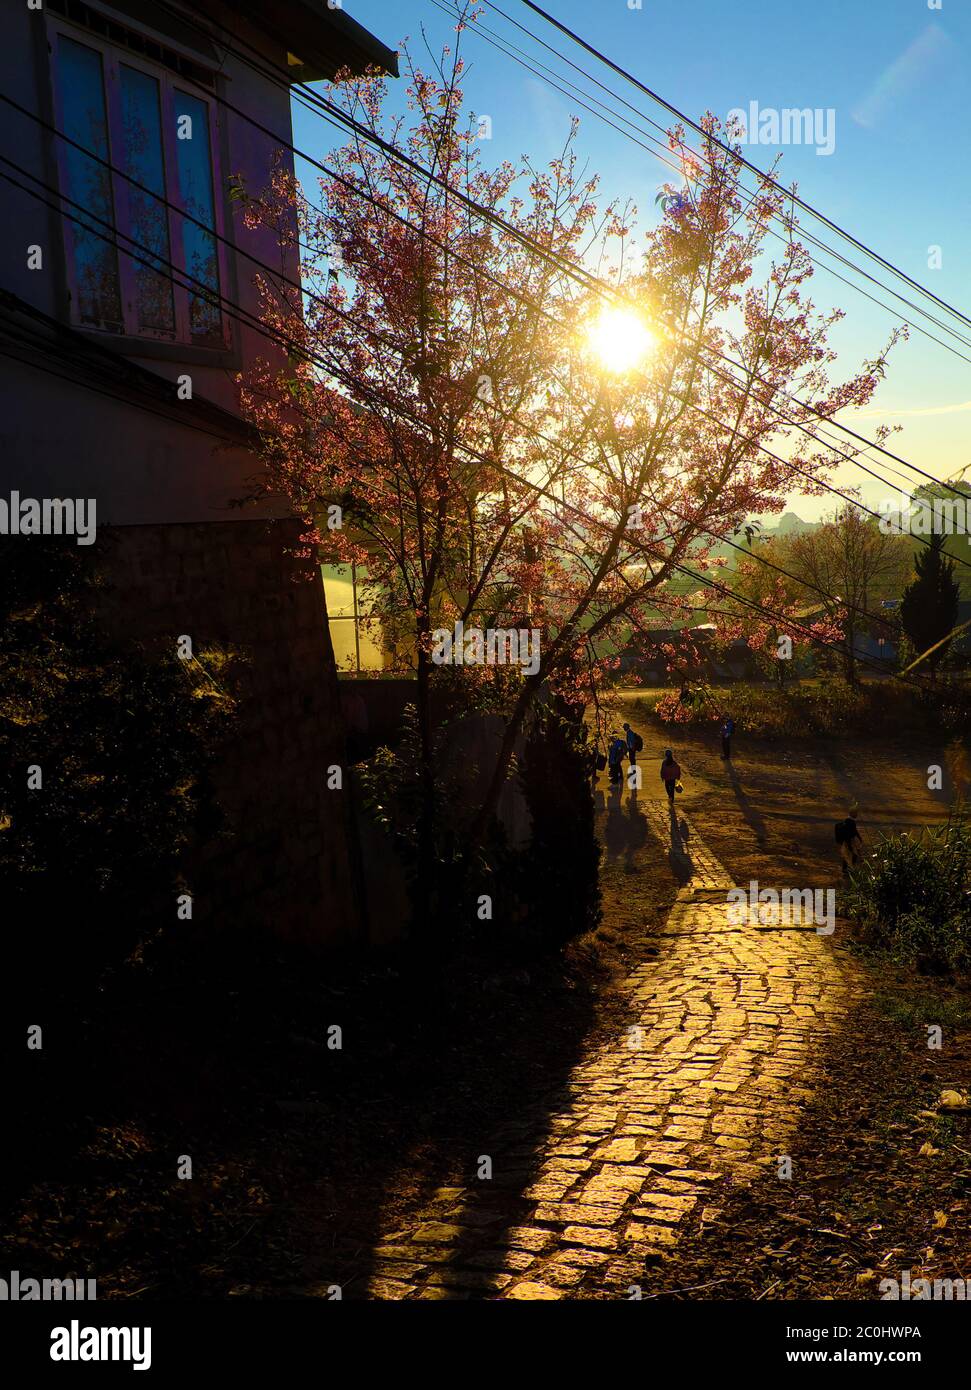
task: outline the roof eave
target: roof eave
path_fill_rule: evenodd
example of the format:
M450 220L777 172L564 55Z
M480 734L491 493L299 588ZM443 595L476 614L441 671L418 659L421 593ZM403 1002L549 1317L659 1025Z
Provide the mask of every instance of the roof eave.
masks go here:
M370 70L376 69L389 76L398 77L398 55L340 8L329 9L325 0L290 0L274 11L274 32L281 37L294 57L300 60L299 64L290 64L294 81L333 80L338 72L347 69L353 76L362 76Z

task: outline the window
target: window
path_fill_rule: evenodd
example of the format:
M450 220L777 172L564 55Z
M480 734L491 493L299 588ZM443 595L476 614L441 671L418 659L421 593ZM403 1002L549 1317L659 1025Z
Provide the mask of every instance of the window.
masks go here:
M123 335L220 349L226 346L227 324L218 300L226 279L223 253L216 234L222 234L216 159L217 116L213 102L188 90L179 75L88 35L54 25L52 32L56 127L77 144L57 140L64 219L72 320L80 326Z
M390 664L379 639L379 627L375 620L368 621L368 614L372 612L373 586L368 586L366 571L357 565L344 566L323 566L322 570L330 632L337 670L341 674L359 674L384 670Z

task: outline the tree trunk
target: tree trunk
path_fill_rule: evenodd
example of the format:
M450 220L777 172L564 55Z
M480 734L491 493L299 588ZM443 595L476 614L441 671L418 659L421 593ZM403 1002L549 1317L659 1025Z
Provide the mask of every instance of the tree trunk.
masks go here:
M416 701L419 735L419 811L417 827L417 855L414 900L414 931L417 936L426 936L429 930L433 899L433 881L435 870L434 844L435 800L436 791L433 760L433 735L431 715L431 671L428 655L419 637L417 673L417 697Z
M485 797L472 824L469 837L469 848L472 853L481 846L490 822L495 813L506 779L515 744L534 693L525 686L519 697L506 726L493 774Z

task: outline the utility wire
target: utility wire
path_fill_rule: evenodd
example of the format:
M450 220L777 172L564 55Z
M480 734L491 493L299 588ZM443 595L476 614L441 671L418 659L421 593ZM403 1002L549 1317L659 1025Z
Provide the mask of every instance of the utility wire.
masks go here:
M843 654L845 650L842 644L822 638L810 628L775 610L764 604L758 604L735 592L677 561L672 560L670 556L660 556L660 569L678 572L699 583L703 588L714 589L745 608L758 613L764 618L767 616L775 620L778 625L800 633L809 641L819 646L825 647ZM463 444L456 446L476 461L505 475L520 488L524 488L550 501L558 508L565 507L578 516L584 525L610 529L603 521L590 515L574 504L570 503L550 492L548 488L522 477L498 462ZM288 346L313 361L311 354L307 353L305 348L281 338L263 328L256 330L284 346ZM42 198L32 190L0 171L0 177L27 193L32 194L54 210L58 210L55 205ZM890 673L891 678L916 688L924 688L920 677L908 678L898 673ZM885 669L864 657L854 655L859 664L886 675ZM144 260L130 252L125 253L156 270L158 263L166 263L162 259L153 254L150 260ZM636 547L651 561L657 562L659 557L647 547ZM104 239L117 245L117 240L99 232L89 226L88 229ZM684 537L676 544L675 549L691 541L688 537ZM82 225L87 225L81 219L71 214L66 214ZM213 292L200 281L198 282L212 298ZM3 162L20 169L5 157L0 156ZM131 238L125 237L135 245L140 245ZM86 212L85 217L90 218L95 215ZM323 364L326 370L333 371L327 364ZM832 600L836 596L826 595ZM189 280L196 278L186 275ZM698 534L708 534L702 530ZM675 600L672 606L678 606ZM65 199L71 203L75 200ZM105 221L95 217L97 221ZM646 595L644 601L649 601ZM39 183L43 181L33 179ZM63 199L65 195L58 195ZM61 375L55 371L54 375ZM616 616L621 616L619 611Z
M563 95L578 101L583 108L680 176L682 171L669 156L669 144L641 128L602 101L577 86L488 26L480 18L467 26L468 31L482 37L494 47ZM913 312L922 316L953 337L965 347L971 348L971 341L926 310L898 293L816 236L804 226L800 228L800 236L868 281L891 295ZM587 70L572 62L493 3L490 7L558 58L664 134L663 128L598 80ZM840 282L887 312L896 315L897 311L825 263L820 267ZM971 363L971 358L920 325L900 315L903 322L963 361ZM449 7L448 0L429 0L438 10L452 18L457 18L458 11ZM701 162L706 155L689 146L690 153ZM770 227L770 234L785 243L785 237ZM754 199L753 191L744 187L740 179L739 186Z
M306 355L306 349L296 343L292 340L288 340L267 331L265 325L226 297L213 291L209 285L184 272L186 279L191 280L212 300L218 300L228 306L232 312L232 316L239 319L245 325L271 339L278 344ZM756 555L752 550L739 545L727 537L701 528L698 535L707 536L710 540L720 541L728 545L764 565L777 571L805 588L813 589L829 602L838 602L835 596L825 591L817 586L802 579L798 576L760 555ZM171 262L152 254L151 250L123 233L120 234L134 246L148 254L149 259L130 252L132 258L160 273L157 266L163 264L168 265L172 271L177 270ZM124 251L117 239L117 230L105 220L87 212L84 217L73 217L72 220L76 221L82 225L86 225L85 217L92 217L110 230L113 235L107 236L98 232L93 228L88 227L88 231L93 231L105 241ZM64 195L58 195L56 190L51 189L49 185L44 184L5 156L0 155L0 159L21 173L37 182L48 191L77 207L82 207L76 201L68 198ZM771 458L783 466L800 473L812 482L812 476L788 461L782 459L766 447L757 441L751 441ZM695 403L689 403L691 407L721 428L725 428L724 423ZM881 621L880 615L874 614L856 605L849 605L851 609L868 618L872 621ZM541 431L537 431L527 426L523 426L529 433L545 442L556 445L556 441L545 435ZM346 318L350 316L328 301L322 301L326 308ZM0 176L29 193L33 192L0 172ZM332 371L332 365L318 358L317 364L327 371ZM522 425L516 416L505 415L500 411L504 419L511 420L515 423ZM385 339L385 344L397 350L397 346L391 340ZM53 209L54 205L46 200L40 199ZM579 463L584 461L578 456L573 455ZM679 519L683 521L689 520L682 514ZM590 519L588 515L581 513L589 523ZM267 270L272 272L272 267L264 266ZM97 157L102 164L108 162ZM174 277L170 275L168 278L174 281ZM242 318L240 314L245 314L247 318ZM228 239L224 237L219 238L224 241ZM205 229L205 224L198 224ZM874 517L877 513L871 512ZM520 484L525 480L520 479ZM167 200L158 199L163 202ZM294 287L299 289L299 285ZM863 508L868 511L871 509Z
M150 259L146 261L142 261L142 263L147 265L153 269L157 269L157 265L160 259L155 254L151 252L150 248L141 248L149 251ZM204 294L211 298L212 296L212 292L211 287L200 281L195 281L201 288ZM252 320L258 331L263 331L265 336L265 329L263 325L251 315L248 314L248 311L241 311L247 314L247 317ZM760 559L762 562L771 565L769 566L778 570L782 573L790 573L781 569L781 567L773 565L769 562L764 560L764 557L753 557ZM703 583L707 582L709 581L705 581L703 577L699 576L693 572L685 571L691 574L691 577L698 579ZM5 162L10 163L13 167L18 168L19 171L25 173L27 177L34 178L34 176L26 173L27 171L19 170L19 166L14 165L12 161L5 160ZM194 280L196 278L186 274L185 272L178 272L186 277L185 278ZM779 460L784 466L791 467L796 467L783 460ZM833 596L824 594L824 591L820 590L816 590L829 599L833 599ZM126 241L127 240L131 241L133 245L139 245L132 238L126 237ZM231 301L226 300L227 303L231 304L235 310L239 310L239 306L233 305ZM794 579L802 585L802 580L798 580L797 576L790 575L790 577ZM523 480L515 477L517 475L511 475L522 485ZM202 226L213 235L212 229L205 228L205 224L198 224ZM723 422L715 421L720 427L724 428ZM337 307L329 303L328 307L333 310ZM710 533L705 532L701 532L701 534L710 534L712 539L716 538ZM809 587L814 588L816 586L803 584L803 587ZM287 345L292 348L296 346L291 342ZM329 365L324 363L325 369L330 370ZM270 273L277 274L269 267L265 267L272 272ZM137 260L141 260L141 257L132 257ZM306 351L301 348L297 348L298 351ZM742 550L742 547L736 546L736 549ZM172 266L173 271L178 269L176 267ZM283 341L282 339L276 338L276 341ZM735 543L729 541L730 546ZM24 113L29 115L33 113L26 112ZM171 261L166 263L171 266ZM720 539L725 540L725 537L720 537ZM36 179L34 181L38 182L42 182ZM219 296L219 298L226 298L223 296ZM33 190L24 190L30 192ZM56 190L49 190L55 192L56 194ZM102 221L104 219L96 219ZM795 471L803 471L798 469ZM80 221L82 219L75 219ZM533 486L532 483L528 485ZM587 521L590 520L588 516ZM196 219L190 219L191 220L198 220ZM68 136L63 138L69 138ZM95 158L99 158L96 155ZM159 201L165 201L164 199ZM52 206L49 203L48 206ZM708 418L714 418L713 416ZM773 457L779 457L773 455ZM580 515L584 515L581 512ZM66 200L69 201L74 201L72 200ZM226 238L221 238L224 240ZM117 246L117 241L115 243ZM124 233L121 235L125 235ZM807 477L810 475L806 475Z
M186 274L187 279L195 281L196 285L206 291L208 297L214 302L218 300L220 308L225 304L232 311L231 315L253 331L257 332L291 351L296 351L309 357L306 349L292 340L270 332L262 322L225 296L214 291L202 281ZM813 589L829 602L838 602L835 596L804 580L761 555L756 555L752 550L739 545L727 537L706 529L700 529L698 533L714 541L720 541L784 575L801 586ZM87 225L85 218L91 217L99 222L111 232L110 236L99 232L93 227L87 228L109 244L124 252L125 248L120 245L117 238L119 234L113 226L104 219L92 214L85 212L84 216L75 217L68 213L69 218L83 226ZM151 254L151 250L123 233L119 233L140 251L145 251L151 259L126 251L134 259L160 273L158 265L167 265L172 271L176 269L171 262ZM508 423L514 423L525 429L529 434L543 442L557 447L557 441L542 432L527 425L515 414L509 415L496 408L496 412ZM813 481L812 475L789 461L783 459L757 440L743 440L743 443L752 443L775 462ZM44 184L1 153L0 161L9 165L25 176L32 178L49 192L76 207L81 208L80 204ZM725 424L711 413L695 402L686 402L689 406L719 428L726 428ZM352 317L329 301L321 300L325 307L347 320ZM871 613L861 608L850 605L856 611L872 620L880 620L880 615ZM332 365L323 359L313 358L316 364L324 370L332 373L333 369ZM383 343L395 351L399 351L398 347L392 340L382 335ZM31 190L11 179L0 171L1 176L30 194ZM568 455L581 465L586 461L580 456L572 453ZM874 517L880 515L859 503L857 505ZM53 204L44 199L40 199L49 207L54 208ZM669 392L676 400L682 401L676 393ZM682 514L679 519L683 521L689 520ZM167 277L175 283L173 275ZM289 285L295 282L286 281ZM226 237L219 237L225 241ZM925 544L931 544L925 540Z
M468 209L505 232L541 258L556 265L568 278L613 303L617 300L617 291L604 281L542 246L499 215L454 188L397 147L354 119L334 103L327 101L305 84L293 84L287 72L264 57L243 38L241 42L261 59L258 63L220 39L226 49L265 79L287 89L301 91L326 121L352 131L360 138L380 148L388 155L455 197ZM823 414L809 403L784 391L787 400L872 450L908 468L931 483L964 498L963 492L852 429L834 418ZM224 98L202 88L207 94L272 138L283 148L325 172L327 168L311 156L280 137ZM799 430L818 443L820 438L804 425L771 406L774 413L785 423ZM210 31L198 23L182 17L200 32L209 36ZM857 462L854 455L843 453L829 445L841 457L851 463ZM715 355L744 371L742 365L716 351ZM154 1L173 15L177 13L165 0ZM761 177L765 177L753 166L748 166ZM763 379L755 374L755 380L764 384ZM700 132L701 127L691 123ZM716 370L706 365L706 370Z
M491 37L496 33L478 18L475 23L468 25L468 30L485 38L495 47L519 63L539 78L565 95L577 94L584 95L580 89L569 83L565 87L555 80L555 75L545 75L553 73L551 69L541 63L537 69L530 63L523 50L512 44L510 48L505 47L502 41L496 37ZM818 240L804 227L800 227L799 231L801 236L830 254L835 256L844 264L875 284L879 285L916 312L924 313L930 320L950 333L966 346L971 346L966 340L939 320L921 310L909 300L901 296L875 279L866 271L848 260L826 244ZM632 123L624 120L629 129L625 130L593 107L581 100L581 104L590 112L604 121L619 133L646 151L653 154L662 162L677 173L681 172L675 164L663 154L658 154L631 133L634 128ZM492 8L552 53L559 57L577 71L585 74L598 86L612 95L617 95L585 70L572 62L519 23L493 3ZM890 312L895 313L888 306L828 266L822 268L838 280L880 307ZM971 363L971 357L967 357L949 344L936 337L921 326L903 317L903 322L909 327L913 328L964 361ZM873 478L889 486L889 479L883 474L877 472L860 462L857 455L840 454L846 461L859 468ZM451 17L455 17L456 11L448 9L447 0L430 0L437 8ZM959 489L955 489L945 480L931 479L930 475L924 475L931 481L959 495L963 495ZM908 480L898 470L887 464L884 468L894 475L904 486L908 485ZM770 227L766 228L777 240L785 242L785 238ZM637 108L632 106L621 98L616 98L631 110L636 112ZM740 365L723 354L717 354L735 366ZM706 157L702 154L692 149L691 153L700 160ZM642 117L660 130L664 129L647 117ZM660 146L661 142L648 134L647 138ZM820 431L820 438L831 439L832 435L824 435ZM917 472L923 472L914 465L906 464ZM831 422L839 427L844 428L841 424L835 420ZM609 110L603 103L597 102L605 110ZM307 103L302 101L301 105L306 107ZM794 398L785 393L790 400ZM909 495L907 500L914 500ZM748 194L752 190L745 189ZM739 187L744 188L740 181ZM706 366L705 370L712 370ZM834 451L837 446L833 445Z
M955 317L967 327L971 329L971 318L921 284L826 215L791 191L784 188L774 179L749 161L736 150L713 136L707 136L703 128L683 112L544 9L533 0L521 0L527 7L633 86L697 133L717 144L725 153L768 185L792 199L796 206L817 219L856 248Z

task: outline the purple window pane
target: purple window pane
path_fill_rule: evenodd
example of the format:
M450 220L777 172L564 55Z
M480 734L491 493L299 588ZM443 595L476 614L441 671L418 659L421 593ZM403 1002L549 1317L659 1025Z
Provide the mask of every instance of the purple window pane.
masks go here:
M190 330L194 341L220 342L222 336L221 315L219 304L219 270L216 238L206 229L215 230L215 219L208 111L206 103L177 89L174 93L174 109L177 135L176 144L180 198L185 209L196 221L182 220L186 272L192 277L189 304ZM194 289L199 282L213 291L212 297Z
M73 201L65 208L70 220L77 315L81 323L118 332L124 330L116 248L110 237L115 224L110 171L82 151L63 141L64 194ZM66 135L92 153L106 160L110 159L101 56L96 50L61 36L58 46L58 72L63 128ZM93 216L86 221L85 210Z
M133 261L138 328L175 334L175 317L171 276L169 235L165 202L165 178L159 84L155 79L137 69L121 65L121 104L125 172L151 192L146 192L132 183L128 184L131 235L134 241L152 253L138 252L140 259Z

